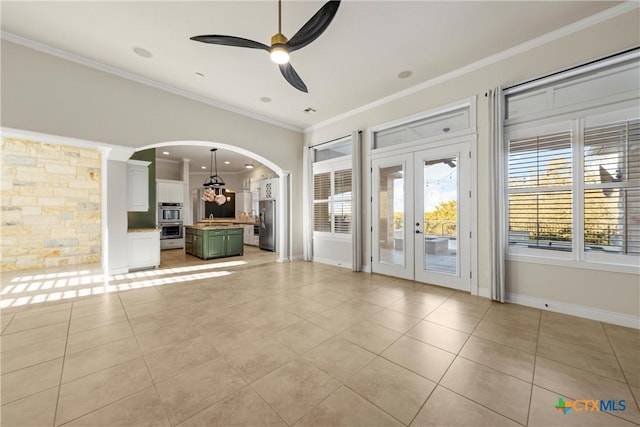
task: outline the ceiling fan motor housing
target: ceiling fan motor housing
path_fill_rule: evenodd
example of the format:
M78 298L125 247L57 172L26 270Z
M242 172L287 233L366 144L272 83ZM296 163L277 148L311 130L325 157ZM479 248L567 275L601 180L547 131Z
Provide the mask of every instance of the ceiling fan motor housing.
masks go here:
M271 37L271 46L272 48L276 46L277 45L282 45L287 44L288 40L282 33L278 33Z

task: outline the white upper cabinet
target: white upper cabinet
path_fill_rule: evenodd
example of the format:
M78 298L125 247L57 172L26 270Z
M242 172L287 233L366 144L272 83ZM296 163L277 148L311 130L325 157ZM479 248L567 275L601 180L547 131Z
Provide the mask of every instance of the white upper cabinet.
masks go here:
M135 160L127 160L127 181L128 185L127 192L127 210L135 212L147 212L149 209L149 175L148 168L150 162Z
M184 203L184 184L182 181L160 180L156 180L157 184L157 203Z
M236 193L235 209L237 213L244 212L250 212L252 209L252 196L251 192L247 191Z
M278 198L279 180L278 178L270 178L272 179L267 179L260 181L259 192L259 200L275 200Z

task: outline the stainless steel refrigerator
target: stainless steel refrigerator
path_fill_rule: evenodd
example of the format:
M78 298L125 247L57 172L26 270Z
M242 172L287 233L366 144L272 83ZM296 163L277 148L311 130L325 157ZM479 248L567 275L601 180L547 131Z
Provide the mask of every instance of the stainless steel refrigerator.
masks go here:
M275 200L264 200L259 202L259 245L260 249L272 251L276 251L276 209Z

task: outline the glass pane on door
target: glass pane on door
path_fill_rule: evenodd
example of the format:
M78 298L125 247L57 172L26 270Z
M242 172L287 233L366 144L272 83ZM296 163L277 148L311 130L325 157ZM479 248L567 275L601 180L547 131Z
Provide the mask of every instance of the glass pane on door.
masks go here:
M378 200L379 204L378 210L379 244L379 262L389 264L404 266L405 262L406 235L405 220L405 178L402 164L388 167L383 167L379 169L379 196Z
M423 160L423 185L424 251L423 270L440 273L451 274L457 274L458 268L458 156L452 156L447 158Z

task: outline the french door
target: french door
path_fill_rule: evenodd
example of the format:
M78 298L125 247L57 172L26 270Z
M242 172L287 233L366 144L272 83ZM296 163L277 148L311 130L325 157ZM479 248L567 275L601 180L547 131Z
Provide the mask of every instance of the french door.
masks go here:
M471 286L471 254L470 143L464 142L402 154L387 156L372 160L373 226L373 251L372 272L469 291Z

